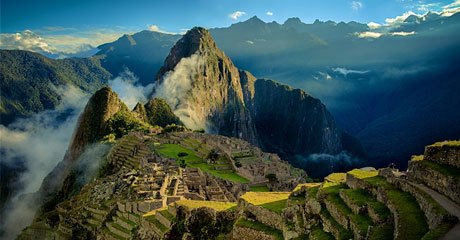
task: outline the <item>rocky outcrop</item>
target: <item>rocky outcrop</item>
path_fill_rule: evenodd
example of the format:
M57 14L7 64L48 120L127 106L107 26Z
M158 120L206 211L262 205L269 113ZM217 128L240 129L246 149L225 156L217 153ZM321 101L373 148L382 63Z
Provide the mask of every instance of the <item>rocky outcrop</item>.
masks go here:
M257 79L247 71L238 70L231 61L216 45L209 32L202 28L193 28L174 46L157 75L157 86L154 91L154 96L164 97L186 126L193 128L197 126L204 127L208 131L223 135L237 137L259 146L265 151L274 152L286 157L302 154L320 153L337 154L344 150L355 152L356 144L350 144L352 138L341 131L330 114L322 103L301 90L288 87L270 80ZM190 83L184 84L183 80L189 78ZM188 75L182 73L187 70Z
M101 139L106 133L107 121L118 112L123 110L128 111L126 106L121 102L116 93L107 87L103 87L92 96L88 102L83 112L80 116L69 147L63 160L45 177L39 190L35 195L37 206L45 203L44 211L53 207L55 205L53 198L62 198L69 194L74 180L65 182L72 168L76 163L80 156L90 144L95 143ZM55 194L59 191L59 196Z
M144 107L145 112L146 116L147 122L153 125L164 127L170 124L181 124L180 120L173 112L168 104L164 99L158 98L153 98L146 103Z
M432 161L441 164L452 166L460 169L460 141L452 141L452 143L448 142L442 142L427 146L424 153L424 160Z
M408 167L408 175L410 179L420 182L439 192L448 197L458 204L460 204L460 156L460 141L446 141L444 142L440 142L430 145L425 148L425 152L423 156L413 156Z
M285 85L280 84L271 80L259 79L254 82L254 95L252 100L249 105L253 106L253 115L256 128L261 146L264 150L271 152L283 153L282 155L304 154L315 153L323 153L336 154L343 150L341 138L342 136L341 131L336 125L332 117L320 100L316 99L299 89L293 89Z

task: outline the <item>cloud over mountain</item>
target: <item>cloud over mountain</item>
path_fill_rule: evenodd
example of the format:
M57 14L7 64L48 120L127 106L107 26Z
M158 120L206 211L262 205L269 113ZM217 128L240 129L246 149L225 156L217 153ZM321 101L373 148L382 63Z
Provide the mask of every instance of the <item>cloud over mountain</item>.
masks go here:
M230 14L229 13L229 18L230 18L234 20L239 20L237 19L247 14L245 13L247 12L240 11L236 11L234 12Z

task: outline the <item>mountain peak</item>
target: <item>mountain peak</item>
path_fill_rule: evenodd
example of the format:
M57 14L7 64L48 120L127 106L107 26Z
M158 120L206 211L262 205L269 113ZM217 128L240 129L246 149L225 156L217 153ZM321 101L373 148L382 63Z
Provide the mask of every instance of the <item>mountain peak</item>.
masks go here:
M301 18L296 17L293 17L289 18L285 21L283 25L295 25L300 24L302 23L300 19Z
M163 74L173 69L179 63L181 59L189 57L196 53L220 52L211 34L207 29L200 27L194 27L187 32L174 46L171 50L165 61L163 67L159 71L157 75L157 79L160 79Z
M266 23L263 21L255 15L254 16L244 22L251 23Z

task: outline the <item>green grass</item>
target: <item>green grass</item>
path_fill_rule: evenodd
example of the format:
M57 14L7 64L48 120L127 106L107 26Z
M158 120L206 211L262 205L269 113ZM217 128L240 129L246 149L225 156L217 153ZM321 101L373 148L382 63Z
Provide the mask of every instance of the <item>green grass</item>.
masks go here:
M216 177L238 183L249 183L250 181L234 172L233 171L215 170L213 165L207 163L201 158L197 156L195 152L180 145L176 144L161 144L156 150L162 155L171 158L179 159L177 155L181 152L187 153L188 155L182 158L185 162L188 167L196 167L201 169L202 171L207 172Z
M315 187L308 188L307 193L308 193L307 198L315 198L317 194L317 193L320 188L319 186Z
M371 229L371 232L368 240L392 240L394 236L394 227L392 223L390 222L386 222L386 223L376 226Z
M316 225L318 226L313 227L310 232L310 238L308 239L317 240L334 240L335 238L329 233L325 232L322 228L323 227Z
M174 215L173 215L166 209L164 210L159 211L159 213L171 222L173 222L175 219Z
M156 219L154 215L150 215L150 216L145 217L145 219L152 223L163 233L167 232L169 229Z
M110 232L110 230L106 227L104 227L102 231L106 232L108 234L118 240L125 240L126 238L120 236L112 232Z
M268 192L271 190L267 187L269 186L263 185L261 186L251 186L249 187L249 191L256 192Z
M113 221L111 225L115 228L119 230L128 234L132 233L128 230L124 228L120 225L114 222Z
M374 187L382 187L385 191L388 197L390 202L394 205L399 215L399 226L394 226L399 228L400 238L403 239L420 239L429 231L428 226L425 220L424 214L418 205L416 199L410 194L402 191L398 189L389 183L381 176L375 176L377 177L368 178L364 180L369 183Z
M441 239L453 226L454 228L455 223L444 223L440 225L434 229L430 231L424 236L423 236L422 240L430 240Z
M340 233L339 239L351 239L353 236L353 234L349 231L341 226L330 214L324 206L323 205L320 215L321 215L327 219L330 223L331 226L336 228Z
M241 218L234 224L237 226L244 227L260 231L272 236L277 240L283 240L283 235L281 231L264 224L257 221L252 221L242 218Z
M287 199L283 199L285 200L281 200L273 202L267 203L260 205L262 207L269 210L274 212L278 214L281 214L286 205Z
M343 193L355 204L359 206L368 206L368 207L373 209L375 213L377 213L381 219L387 219L391 217L391 213L387 207L382 203L377 201L374 196L371 195L365 191L361 189L342 189Z

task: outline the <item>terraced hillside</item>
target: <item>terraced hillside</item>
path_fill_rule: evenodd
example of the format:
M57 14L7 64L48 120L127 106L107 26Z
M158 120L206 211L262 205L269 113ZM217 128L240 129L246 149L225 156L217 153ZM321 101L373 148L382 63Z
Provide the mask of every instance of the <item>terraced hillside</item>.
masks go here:
M437 143L426 147L425 156L414 156L410 162L408 171L401 171L391 168L375 169L371 167L356 169L343 173L332 173L318 183L305 183L306 175L273 154L266 153L244 141L238 139L187 131L181 132L168 132L161 130L145 132L133 131L109 144L113 144L96 177L81 189L59 203L50 211L41 214L20 234L19 239L231 239L237 240L320 239L369 239L374 240L397 239L457 239L460 233L459 180L460 145L458 141Z
M135 238L148 239L161 239L169 236L176 225L176 211L168 209L177 206L190 211L204 205L220 211L236 208L238 198L253 186L266 191L270 189L288 191L299 183L305 182L305 175L301 170L292 168L288 163L277 159L264 159L268 155L243 141L225 137L189 132L163 133L155 131L148 133L134 131L114 141L110 152L105 159L93 159L103 163L98 175L68 199L64 199L52 210L39 215L32 225L25 229L18 239L131 239ZM241 174L239 170L248 168L245 162L235 164L236 160L228 152L246 151L253 155L252 163L260 167L252 174L245 173ZM292 184L278 184L264 178L268 172ZM263 177L263 181L253 181ZM276 171L276 166L280 166L280 170Z

